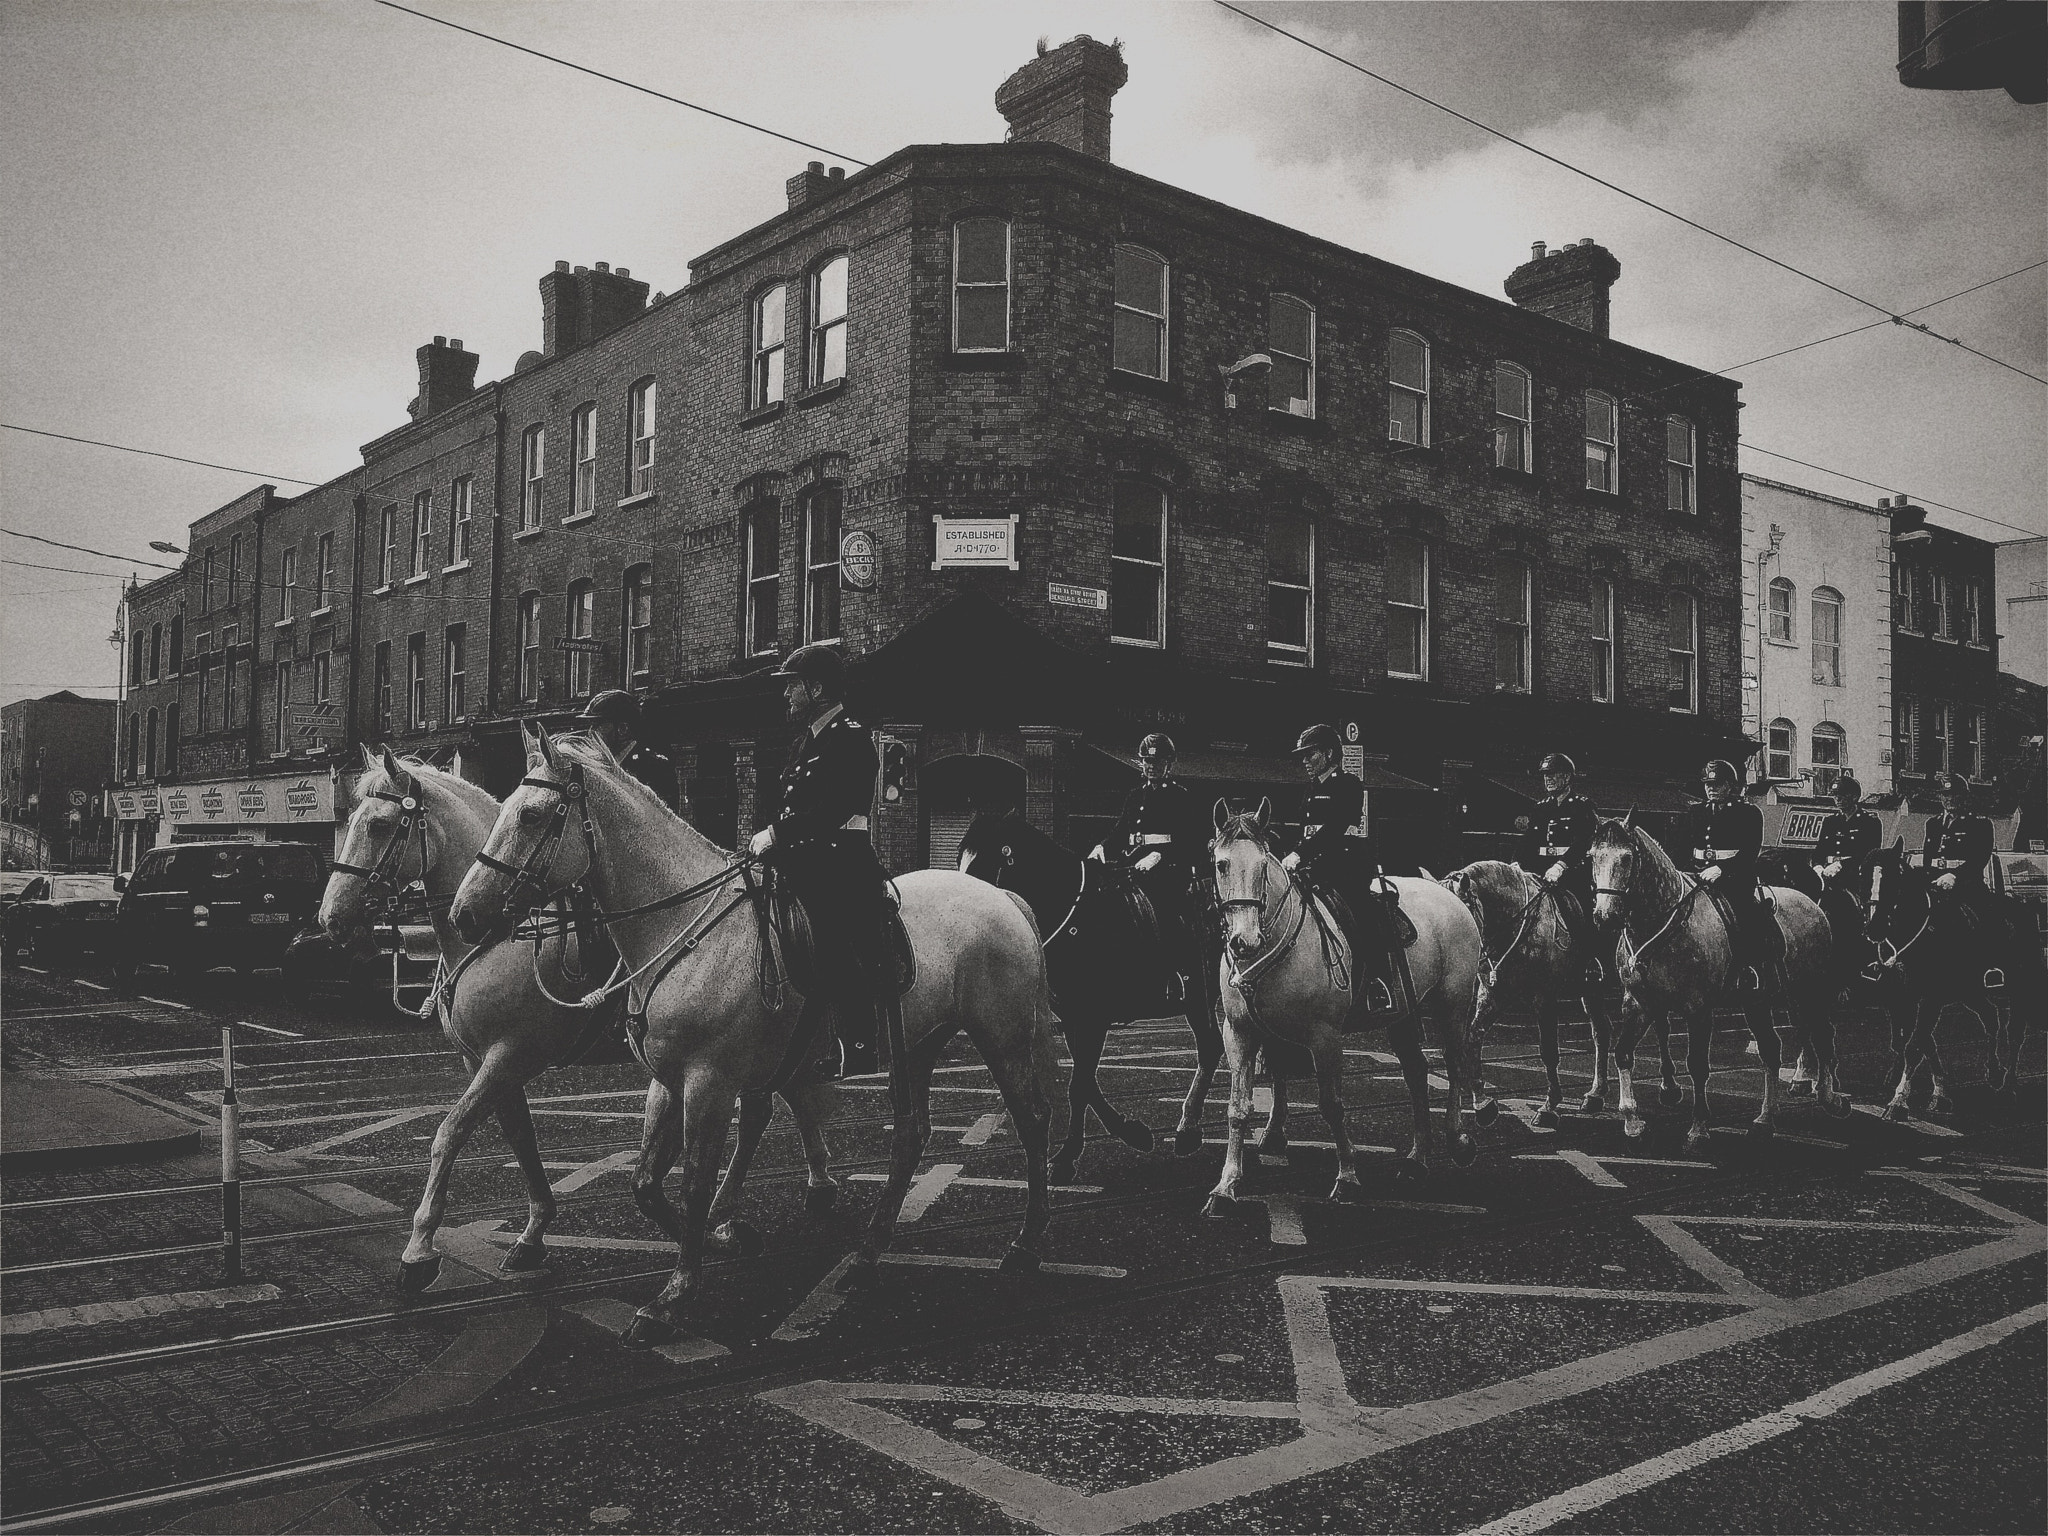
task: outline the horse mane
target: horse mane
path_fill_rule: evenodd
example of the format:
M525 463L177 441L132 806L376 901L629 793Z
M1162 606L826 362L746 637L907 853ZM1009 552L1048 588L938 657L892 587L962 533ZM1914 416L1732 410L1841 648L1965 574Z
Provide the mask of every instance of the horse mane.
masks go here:
M1252 841L1263 850L1269 850L1270 823L1261 825L1256 811L1231 813L1210 843L1212 850L1226 841L1242 839Z
M1437 882L1456 895L1473 915L1483 935L1487 935L1487 918L1494 904L1482 897L1490 898L1511 908L1521 905L1529 876L1513 863L1496 860L1482 860L1451 872Z
M991 841L1022 832L1044 838L1015 808L977 810L963 834L960 845L963 852L987 853L993 845Z
M706 844L717 847L689 822L669 807L653 789L626 771L606 744L591 731L575 731L550 736L549 745L555 754L598 771L628 795L637 797L642 804Z
M437 767L417 756L405 756L397 760L416 780L437 785L471 809L489 819L495 819L500 803L480 786L445 769ZM380 761L360 774L355 781L354 794L358 801L371 790L379 789L389 792L396 790Z

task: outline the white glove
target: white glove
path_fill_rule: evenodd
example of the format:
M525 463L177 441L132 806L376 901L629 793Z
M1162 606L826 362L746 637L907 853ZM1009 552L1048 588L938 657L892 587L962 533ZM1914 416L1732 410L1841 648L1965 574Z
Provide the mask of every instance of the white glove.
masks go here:
M1710 885L1718 881L1721 877L1723 872L1719 865L1709 867L1701 872L1698 877L1701 884Z
M1842 861L1838 859L1829 862L1823 869L1823 873L1829 878L1837 878L1842 874L1844 866Z
M1088 856L1089 859L1098 862L1106 862L1105 848L1099 843L1093 848Z
M1951 873L1942 875L1933 882L1936 889L1946 892L1953 890L1956 884L1956 876Z
M1563 878L1566 872L1566 867L1561 861L1553 864L1545 873L1543 877L1546 883L1555 885Z
M1161 861L1161 855L1155 851L1145 855L1136 861L1135 868L1140 871L1148 871L1159 865Z
M754 835L749 844L749 851L755 858L765 854L773 847L775 839L774 828L770 827L762 830Z
M1296 872L1300 866L1301 860L1299 853L1290 853L1281 860L1282 868L1290 874Z

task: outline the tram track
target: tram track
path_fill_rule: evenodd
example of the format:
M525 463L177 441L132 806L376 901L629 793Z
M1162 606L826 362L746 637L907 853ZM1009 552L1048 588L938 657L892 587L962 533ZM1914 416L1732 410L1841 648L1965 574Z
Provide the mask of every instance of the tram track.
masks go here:
M1448 1231L1385 1233L1244 1262L1208 1266L1107 1292L1069 1292L1011 1304L995 1314L921 1331L897 1327L887 1337L782 1348L764 1339L686 1377L607 1391L501 1414L454 1429L439 1428L389 1435L338 1451L290 1457L97 1498L18 1511L0 1530L9 1533L114 1527L130 1529L184 1506L372 1475L412 1464L463 1454L658 1404L706 1407L814 1379L848 1377L909 1353L1027 1335L1047 1323L1200 1294L1245 1280L1285 1274L1310 1257L1319 1265L1370 1258L1391 1259L1465 1248L1597 1214L1631 1215L1670 1202L1670 1189L1590 1189L1555 1202L1488 1213ZM1770 1190L1784 1192L1899 1161L1872 1149L1822 1166L1724 1169L1685 1186L1688 1199L1714 1199ZM406 1309L390 1318L441 1316L546 1301L668 1273L665 1269L514 1295ZM1950 1144L1944 1151L1971 1152L2024 1138L2038 1140L2037 1123L1995 1127ZM989 1217L924 1230L958 1230L999 1220ZM1097 1209L1134 1202L1102 1201ZM1164 1198L1154 1191L1135 1199Z

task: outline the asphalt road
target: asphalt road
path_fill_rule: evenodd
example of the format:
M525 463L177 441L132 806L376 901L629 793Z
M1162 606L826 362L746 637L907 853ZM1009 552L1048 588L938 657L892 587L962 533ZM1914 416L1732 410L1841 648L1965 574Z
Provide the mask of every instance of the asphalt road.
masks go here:
M561 1202L544 1273L507 1279L496 1270L525 1213L515 1171L489 1125L457 1169L436 1289L401 1303L392 1284L431 1134L464 1074L435 1031L349 1003L291 1009L268 978L145 976L133 998L102 989L110 978L9 971L3 995L8 1068L98 1081L218 1132L220 1023L237 1022L245 1161L244 1275L221 1274L216 1155L5 1179L0 1499L10 1529L508 1531L2041 1530L2046 1522L2048 1211L2041 1042L2028 1046L2016 1097L1989 1094L1977 1026L1953 1014L1942 1032L1955 1112L1905 1125L1790 1106L1769 1141L1746 1135L1762 1080L1735 1021L1715 1040L1717 1133L1704 1153L1682 1147L1683 1112L1655 1109L1649 1136L1630 1142L1611 1111L1538 1128L1531 1103L1510 1103L1466 1171L1437 1154L1426 1182L1397 1183L1392 1150L1362 1153L1367 1203L1334 1205L1319 1115L1296 1108L1291 1156L1253 1171L1245 1204L1220 1222L1200 1215L1221 1151L1139 1153L1099 1134L1054 1206L1052 1269L1019 1279L994 1268L1022 1218L1022 1161L985 1073L963 1049L936 1081L933 1137L881 1288L845 1298L831 1285L880 1186L889 1116L879 1084L849 1085L829 1134L840 1193L830 1212L806 1210L801 1147L779 1110L740 1207L766 1251L720 1253L689 1337L661 1354L625 1351L615 1334L661 1283L672 1255L629 1199L644 1076L618 1049L542 1077L529 1092ZM1102 1080L1124 1110L1168 1131L1194 1059L1184 1026L1168 1021L1118 1032ZM1350 1134L1368 1148L1405 1149L1409 1114L1397 1069L1362 1037L1345 1082ZM1540 1091L1533 1030L1512 1020L1488 1040L1489 1079L1511 1100ZM1864 1105L1890 1086L1882 1025L1845 1023L1846 1083ZM1585 1030L1568 1025L1567 1086L1586 1079Z

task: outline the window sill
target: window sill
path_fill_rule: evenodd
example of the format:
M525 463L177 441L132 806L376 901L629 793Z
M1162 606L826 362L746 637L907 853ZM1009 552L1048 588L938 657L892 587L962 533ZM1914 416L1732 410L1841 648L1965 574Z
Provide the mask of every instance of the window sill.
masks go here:
M429 581L432 573L423 571L404 579L401 585L408 588L420 585Z
M1315 439L1328 439L1333 434L1329 424L1316 416L1302 416L1283 410L1269 407L1265 414L1268 422L1274 429L1293 436Z
M1269 654L1266 659L1268 665L1298 670L1313 670L1313 659L1304 656Z
M1522 485L1534 485L1536 479L1533 470L1517 468L1496 464L1489 467L1489 474L1494 478Z
M310 612L308 618L316 620L331 616L333 610L330 605L324 605Z
M287 616L273 622L273 630L291 629L295 623L295 618Z
M940 367L945 370L959 372L996 372L1019 371L1023 368L1025 360L1022 353L1011 348L999 351L949 351L940 356Z
M1163 651L1165 647L1162 641L1147 640L1111 634L1110 644L1152 651Z
M392 590L391 584L387 583L377 587L372 590L371 595L379 598L387 596Z
M1177 403L1185 399L1184 391L1171 378L1161 379L1113 368L1108 379L1111 388Z
M844 394L847 388L847 379L844 376L815 386L797 396L794 403L801 409L825 403Z
M767 405L749 409L740 419L738 425L742 430L771 422L779 418L785 411L785 402L777 401Z
M523 541L539 538L545 531L545 527L534 527L520 530L513 535L514 541Z
M1779 639L1771 637L1766 637L1766 644L1774 648L1795 651L1801 649L1797 642Z
M470 569L471 565L470 560L464 560L444 566L441 573L444 576Z
M615 504L618 509L627 509L655 503L658 499L658 493L654 491L645 491L619 499Z
M1606 490L1591 486L1578 489L1575 494L1577 500L1586 505L1620 508L1625 505L1619 490Z
M594 520L596 515L594 510L572 514L562 519L560 525L565 527L576 526Z

